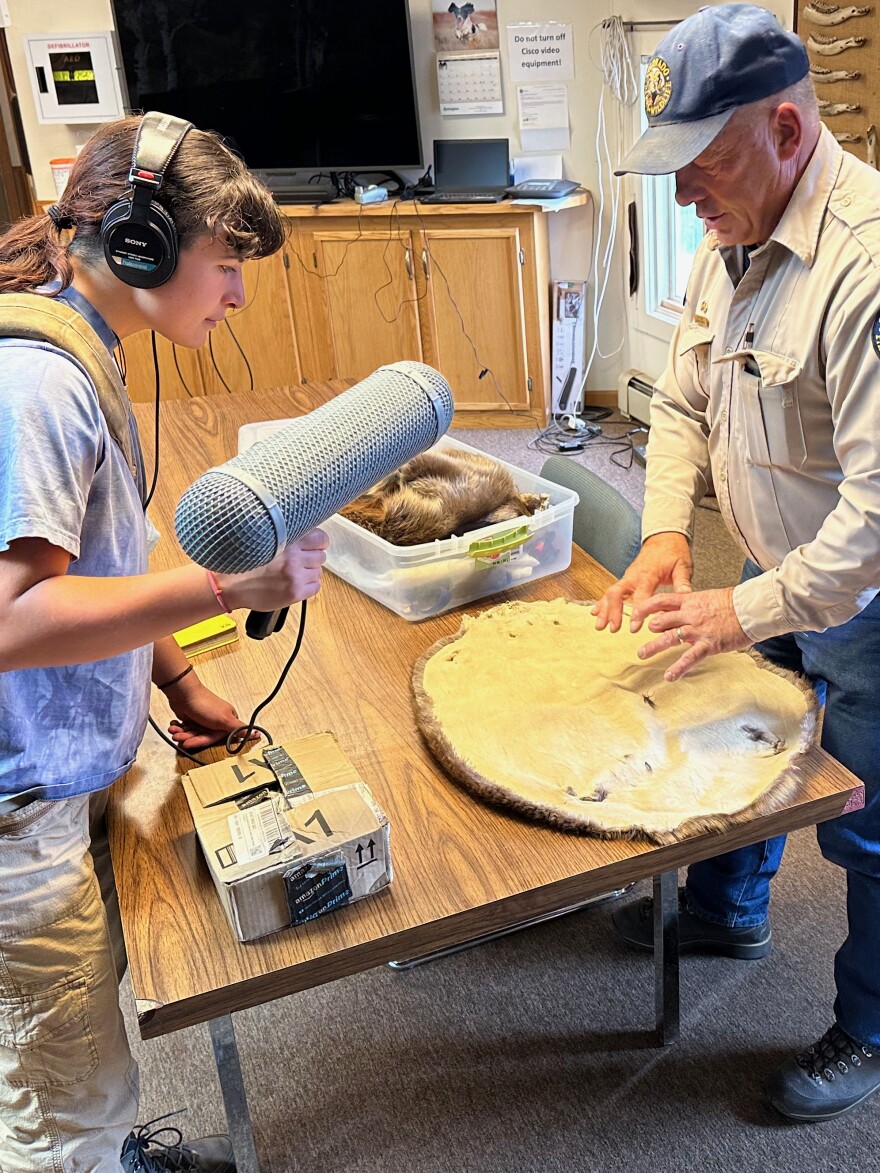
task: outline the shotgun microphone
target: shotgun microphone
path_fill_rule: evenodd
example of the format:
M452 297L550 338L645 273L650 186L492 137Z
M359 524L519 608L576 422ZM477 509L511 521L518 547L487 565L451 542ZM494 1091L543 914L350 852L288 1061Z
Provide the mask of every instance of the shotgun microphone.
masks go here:
M196 563L214 572L241 573L268 564L286 547L416 455L432 446L448 430L454 408L450 386L436 370L422 363L405 361L383 366L350 389L219 466L205 472L183 494L175 514L176 535L185 553ZM286 609L272 617L253 611L247 623L248 634L260 639L283 626Z

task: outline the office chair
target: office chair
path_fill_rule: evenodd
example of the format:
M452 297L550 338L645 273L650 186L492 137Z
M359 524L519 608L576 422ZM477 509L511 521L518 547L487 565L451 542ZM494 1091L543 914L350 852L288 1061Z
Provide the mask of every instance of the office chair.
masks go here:
M593 472L567 457L556 456L546 459L539 476L576 491L580 499L573 516L573 541L614 576L618 580L639 552L641 541L641 524L639 515L624 497Z
M594 473L566 457L549 457L541 469L541 477L574 490L580 499L573 516L573 541L617 578L621 577L638 552L641 541L641 524L639 514L621 495ZM540 916L527 919L509 927L483 934L452 946L444 947L416 957L388 963L393 969L409 969L468 949L497 938L621 896L632 888L633 883L623 887Z

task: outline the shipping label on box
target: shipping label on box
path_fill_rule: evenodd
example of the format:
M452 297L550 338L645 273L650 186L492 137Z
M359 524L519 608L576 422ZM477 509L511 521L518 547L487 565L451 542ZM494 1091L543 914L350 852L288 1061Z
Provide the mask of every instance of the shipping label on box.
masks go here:
M247 941L293 925L299 925L381 890L392 878L388 819L330 733L271 747L270 761L287 760L294 767L284 771L284 783L276 782L273 770L260 770L258 752L195 770L182 779L202 849L229 922L239 940Z

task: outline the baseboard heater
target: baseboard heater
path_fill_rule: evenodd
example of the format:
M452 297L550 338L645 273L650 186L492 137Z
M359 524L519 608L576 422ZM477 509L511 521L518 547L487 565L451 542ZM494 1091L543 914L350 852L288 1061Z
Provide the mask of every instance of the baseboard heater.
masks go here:
M654 381L646 373L631 369L623 372L618 379L618 408L623 415L646 424L650 422L650 403L653 392Z

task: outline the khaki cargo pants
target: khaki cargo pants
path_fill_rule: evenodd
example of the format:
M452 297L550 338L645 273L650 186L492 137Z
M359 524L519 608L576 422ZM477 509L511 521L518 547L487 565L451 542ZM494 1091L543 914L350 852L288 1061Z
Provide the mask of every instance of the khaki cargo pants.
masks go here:
M14 811L0 805L0 1172L5 1173L120 1173L120 1149L136 1121L139 1076L128 1046L118 1000L118 983L126 964L104 820L106 791L52 802L37 800Z

